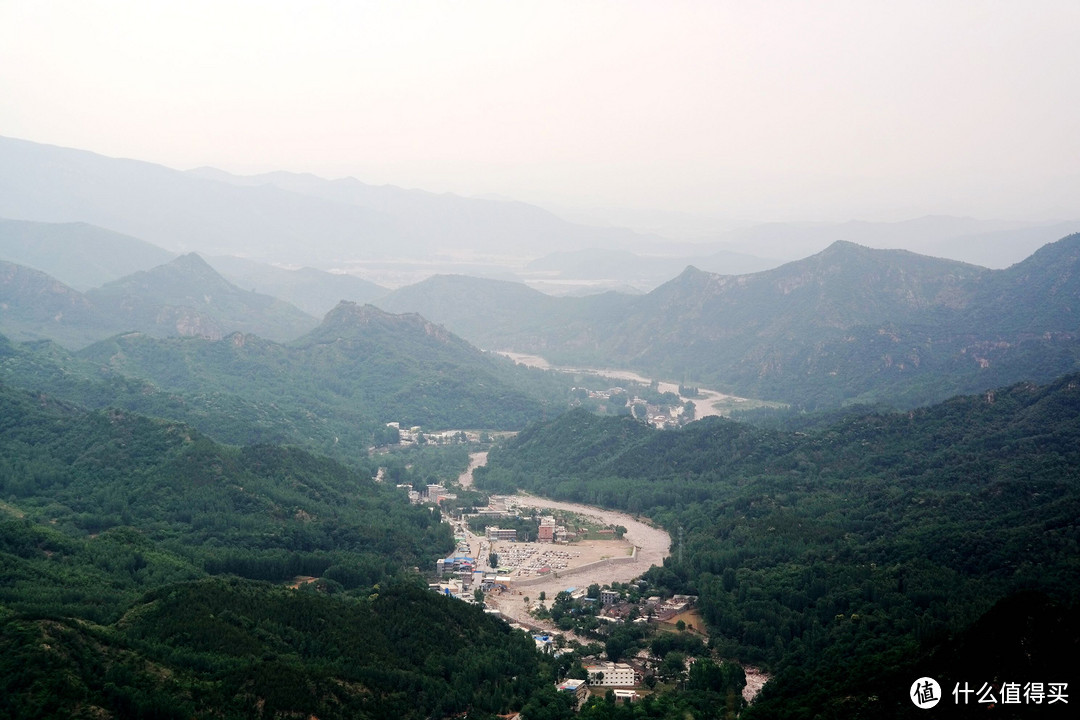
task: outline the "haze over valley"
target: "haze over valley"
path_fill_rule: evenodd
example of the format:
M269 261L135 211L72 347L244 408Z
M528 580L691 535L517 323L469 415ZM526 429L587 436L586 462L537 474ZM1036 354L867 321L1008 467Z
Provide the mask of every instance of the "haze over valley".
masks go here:
M0 718L74 718L667 720L910 717L935 704L946 717L1065 718L1076 701L1080 603L1080 152L1076 123L1079 7L1055 0L1030 8L995 1L873 6L862 3L549 2L219 3L87 3L0 4Z

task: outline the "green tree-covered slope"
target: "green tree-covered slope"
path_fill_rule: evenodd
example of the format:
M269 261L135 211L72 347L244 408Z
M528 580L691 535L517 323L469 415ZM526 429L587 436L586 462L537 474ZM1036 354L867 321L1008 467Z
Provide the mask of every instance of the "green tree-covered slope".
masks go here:
M300 451L269 446L233 447L218 445L187 426L117 411L88 411L0 385L0 589L0 718L223 717L419 718L469 712L480 718L520 707L552 681L550 664L535 652L532 640L476 608L429 592L411 568L428 565L453 547L448 528L426 508L410 506L399 489L374 482L370 475ZM293 590L285 583L298 575L319 579Z
M903 694L938 645L947 644L996 603L1020 592L1037 592L1074 619L1080 582L1080 377L1073 374L1044 387L1021 384L907 413L854 416L812 432L779 432L717 419L706 419L678 431L656 431L624 418L598 418L579 411L531 428L489 455L489 467L476 473L478 486L498 490L520 487L561 499L599 504L650 516L684 539L651 578L671 590L699 595L701 608L713 632L712 645L728 656L769 665L779 672L753 713L755 717L813 717L828 707L841 716L900 711L911 705ZM1076 621L1068 621L1066 647L1077 648ZM997 627L1002 637L1024 635L1015 627Z
M123 335L86 349L78 355L128 376L143 378L166 390L230 393L284 407L301 407L328 422L395 421L432 427L477 427L516 429L545 413L542 399L557 396L565 402L563 381L481 352L444 330L416 316L393 316L371 307L342 302L316 329L287 346L237 333L218 341L193 338L155 339L140 335Z
M189 335L218 338L231 332L249 332L277 341L293 340L314 327L318 320L286 302L268 295L240 289L225 279L195 253L189 253L163 265L115 280L87 293L87 297L104 311L113 316L117 325L126 330L138 330L162 336Z
M116 336L74 354L49 342L18 344L0 336L0 381L93 408L116 407L189 423L217 440L233 444L274 443L296 444L323 454L351 461L365 459L370 447L394 440L386 431L386 423L396 421L406 426L421 425L427 430L446 428L516 429L569 401L570 378L517 366L502 357L485 354L417 316L391 316L372 308L343 303L314 331L292 344L280 344L247 334L234 334L220 340L200 338L154 338L137 332Z

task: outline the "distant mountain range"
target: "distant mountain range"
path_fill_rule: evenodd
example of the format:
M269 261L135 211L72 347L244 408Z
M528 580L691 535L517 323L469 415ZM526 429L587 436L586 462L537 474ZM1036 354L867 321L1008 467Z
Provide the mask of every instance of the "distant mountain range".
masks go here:
M49 223L0 219L0 260L24 266L47 274L70 288L84 292L141 271L150 270L175 258L174 254L144 241L85 223ZM328 272L309 267L292 270L236 256L218 256L206 259L223 277L238 287L282 299L313 316L321 317L343 299L363 303L385 294L387 289L353 275Z
M217 338L234 331L253 332L270 339L286 340L295 338L317 325L317 319L276 298L240 289L228 282L196 254L188 254L151 269L137 272L82 294L43 272L0 260L0 331L17 340L52 339L70 348L77 348L120 332L137 331L156 336L194 336Z
M135 238L81 222L65 223L45 223L0 219L0 260L18 264L44 272L76 290L85 291L130 274L166 263L174 257L173 253Z
M750 252L758 255L794 260L819 252L836 241L846 241L877 249L905 249L929 256L956 260L993 268L1003 268L1021 261L1042 246L1080 230L1080 220L1033 222L993 220L937 215L895 222L873 222L857 220L845 222L796 222L760 224L716 234L709 238L710 246L721 246L731 251Z
M277 297L316 317L322 317L343 300L360 303L365 303L388 293L386 288L353 275L328 272L309 267L290 270L238 257L220 256L207 258L207 262L231 282L239 287Z
M1071 235L1002 270L838 241L811 257L755 272L709 272L717 267L755 268L771 262L695 245L704 268L692 266L646 294L607 293L557 298L512 281L444 274L388 292L359 278L309 267L339 267L363 259L393 267L434 268L486 253L534 253L513 272L576 296L586 287L648 286L676 272L677 257L636 254L662 240L622 230L575 225L533 206L498 200L479 200L286 173L243 178L212 169L184 172L150 164L0 137L0 214L24 219L0 223L0 260L15 264L0 265L0 330L17 340L49 338L74 348L129 330L159 337L191 335L214 339L237 331L275 341L296 340L343 300L374 303L392 313L417 313L482 348L537 354L558 363L630 368L667 379L699 383L740 394L810 406L857 401L883 401L914 405L1025 379L1044 381L1077 367L1078 343L1077 236ZM957 218L924 218L910 222L780 225L731 232L730 237L774 257L779 237L809 247L841 232L879 243L904 242L940 249L966 242L997 257L1069 225L1006 223ZM170 252L196 246L212 260L189 254L162 264ZM298 272L255 261L309 265ZM491 264L492 274L514 277Z
M719 276L692 268L643 297L609 294L584 298L551 298L511 284L441 276L391 293L377 304L395 312L414 311L443 324L482 347L536 354L560 363L626 367L670 379L700 382L736 393L803 404L882 400L914 405L1023 379L1046 380L1076 368L1080 355L1080 234L1052 243L1008 270L994 270L902 251L874 250L842 241L809 258L768 271L742 276Z
M1001 271L895 250L877 250L839 241L819 254L774 269L743 275L717 275L691 267L645 296L608 292L584 297L554 297L513 282L443 274L391 292L358 278L316 270L290 271L233 257L214 260L245 283L277 296L239 289L193 253L81 293L42 272L10 263L0 263L0 331L17 340L50 339L75 349L122 332L137 331L154 337L187 336L220 339L235 331L278 342L295 340L317 326L317 319L278 297L293 298L316 314L346 298L372 302L390 313L417 313L482 348L537 354L561 364L628 368L670 380L699 383L738 394L811 406L860 401L915 405L1024 379L1043 381L1074 369L1080 354L1080 289L1077 285L1080 234L1048 245L1021 263ZM98 246L119 254L128 246L145 251L140 263L154 256L154 248L86 226L59 226L60 234L105 238ZM50 237L58 226L21 225L25 235ZM10 243L12 251L26 256L32 243ZM53 263L74 273L67 261Z
M278 262L329 266L362 259L389 258L431 259L434 254L453 255L485 253L528 255L542 247L549 251L651 244L658 240L619 228L596 228L570 223L542 209L523 203L465 198L386 186L377 188L352 179L334 180L284 173L245 178L210 169L184 172L145 162L104 157L95 153L0 137L0 216L42 222L85 222L134 236L177 253L196 250L207 255L235 255Z
M624 228L574 223L536 206L505 199L474 198L366 184L353 178L330 180L307 174L277 172L245 177L210 168L181 171L141 161L111 158L84 151L0 137L0 217L51 223L87 223L180 253L196 251L206 257L239 257L278 265L347 271L389 286L409 285L433 274L463 274L521 281L554 295L581 295L607 290L647 291L670 279L688 264L709 272L731 275L762 271L819 251L839 239L876 248L905 248L924 254L999 268L1015 263L1048 242L1080 230L1080 222L999 221L943 216L924 217L901 222L769 223L701 235L690 242ZM0 258L41 269L82 290L146 267L117 267L107 279L68 276L23 257L4 257ZM319 315L333 305L323 301L308 306L298 298L286 298ZM364 302L366 295L346 298ZM77 254L65 255L74 264Z

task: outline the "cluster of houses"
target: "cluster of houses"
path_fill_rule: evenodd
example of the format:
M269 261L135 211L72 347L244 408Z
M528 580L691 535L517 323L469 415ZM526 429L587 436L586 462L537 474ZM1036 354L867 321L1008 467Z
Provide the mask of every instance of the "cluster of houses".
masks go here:
M441 445L450 445L462 443L477 443L482 441L481 433L477 431L453 430L434 432L423 432L421 426L412 426L408 428L402 428L399 422L388 422L385 426L398 430L399 445L416 445L424 443L429 443Z
M457 495L448 491L446 487L440 484L429 484L424 491L418 491L408 484L398 484L396 487L407 492L410 503L414 504L429 503L439 505L445 500L452 499L456 499Z
M608 401L613 397L628 395L626 406L630 408L634 417L658 428L676 428L695 418L685 416L685 406L678 404L652 404L637 396L630 397L626 389L619 387L614 387L607 390L593 390L574 388L578 393L587 393L588 398L592 400Z
M576 709L580 710L598 687L611 692L617 704L636 702L640 696L637 689L654 670L656 660L646 648L624 662L597 662L583 666L589 679L566 679L556 685L558 691L573 695ZM633 622L666 621L689 609L697 600L696 596L676 595L667 599L656 596L647 598L636 604L623 601L619 592L602 588L599 600L603 607L599 616L614 622L624 622L631 609L646 609L647 615L639 617ZM486 583L485 589L504 589L494 574L468 571L476 564L472 558L462 556L439 560L440 567L447 569L460 568L463 577L444 584L432 585L433 589L471 601L464 591L469 587L464 578L485 576L479 582ZM530 634L536 645L537 651L557 656L570 650L562 649L557 636L537 631L513 622L512 627ZM570 596L584 596L584 590L569 587Z
M638 611L633 622L644 623L649 621L664 622L689 609L697 600L697 596L679 595L666 599L657 596L653 596L645 599L642 604L634 604L620 600L618 593L607 590L601 590L601 597L602 609L598 615L598 619L616 622L628 621L634 610Z
M543 516L539 522L538 531L536 542L546 543L565 542L570 534L564 526L558 525L554 517L550 516ZM502 528L495 526L485 526L485 536L490 541L498 541L513 542L517 541L517 530Z
M580 710L588 699L589 695L589 687L607 687L612 689L616 703L628 703L636 701L639 697L637 692L628 688L636 686L639 681L626 683L629 676L632 681L634 670L630 666L616 663L603 663L605 664L587 666L586 670L590 676L588 681L580 679L567 679L555 685L560 692L572 695L575 699L575 710ZM613 680L608 680L609 675Z

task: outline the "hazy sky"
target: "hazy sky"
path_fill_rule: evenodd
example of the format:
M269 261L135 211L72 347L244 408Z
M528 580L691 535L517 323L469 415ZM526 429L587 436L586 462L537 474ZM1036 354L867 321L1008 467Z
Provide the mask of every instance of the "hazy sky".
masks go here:
M0 1L0 134L188 168L207 164L240 173L285 169L464 194L497 193L543 204L625 206L763 219L899 219L930 213L1022 218L1080 216L1080 2L1073 0L730 2L627 1L291 2L215 0L211 2Z

